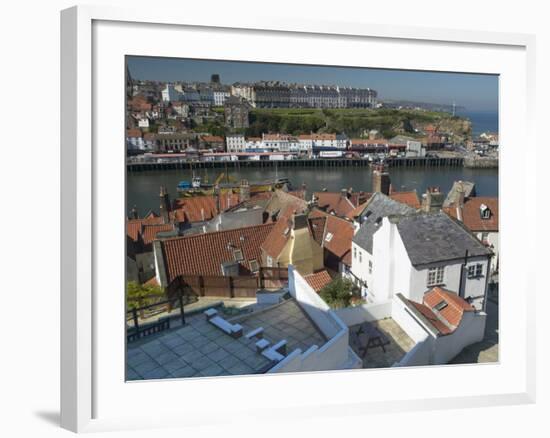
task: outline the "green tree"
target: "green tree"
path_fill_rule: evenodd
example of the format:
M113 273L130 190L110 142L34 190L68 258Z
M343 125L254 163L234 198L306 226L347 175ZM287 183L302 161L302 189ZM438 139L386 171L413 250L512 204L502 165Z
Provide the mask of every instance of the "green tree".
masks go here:
M164 291L159 286L147 285L143 285L133 281L127 282L126 299L128 309L144 307L155 303L160 297L164 296Z
M330 283L321 289L320 294L321 298L331 307L336 308L348 307L352 298L354 286L352 281L348 279L340 277L337 277Z

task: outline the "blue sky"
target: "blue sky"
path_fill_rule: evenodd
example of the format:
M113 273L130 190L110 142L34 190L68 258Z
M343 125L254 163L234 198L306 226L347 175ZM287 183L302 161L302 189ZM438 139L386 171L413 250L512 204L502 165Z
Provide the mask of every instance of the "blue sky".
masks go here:
M212 73L220 74L222 83L229 84L236 82L250 82L262 80L276 80L288 82L364 87L369 87L377 90L380 99L407 100L451 105L453 101L471 111L498 111L498 76L462 73L447 73L343 67L328 67L282 64L201 60L146 57L128 57L128 67L133 78L162 81L209 81Z

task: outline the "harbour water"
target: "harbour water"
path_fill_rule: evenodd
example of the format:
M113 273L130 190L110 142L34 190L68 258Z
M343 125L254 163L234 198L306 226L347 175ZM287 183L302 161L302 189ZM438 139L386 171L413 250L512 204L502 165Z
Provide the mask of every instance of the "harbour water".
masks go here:
M231 177L238 181L246 178L249 182L262 181L277 177L284 177L289 178L295 188L300 188L305 183L308 198L315 191L326 189L330 191L338 191L344 188L351 188L355 191L361 191L370 192L372 188L372 170L368 167L336 167L325 170L313 168L286 168L277 170L273 168L244 168L230 171ZM419 196L429 187L434 186L440 187L441 191L448 192L454 181L461 180L473 181L476 185L476 191L479 196L498 196L498 169L471 169L460 167L439 167L435 168L412 167L408 168L390 168L390 174L393 187L395 191L416 190ZM176 188L179 181L186 180L190 182L192 175L190 170L169 170L167 171L148 171L131 173L127 173L127 211L136 206L140 215L144 215L150 210L158 211L159 203L159 187L164 184L173 198L177 196ZM211 170L206 175L203 171L199 174L204 180L206 176L211 183L219 175Z

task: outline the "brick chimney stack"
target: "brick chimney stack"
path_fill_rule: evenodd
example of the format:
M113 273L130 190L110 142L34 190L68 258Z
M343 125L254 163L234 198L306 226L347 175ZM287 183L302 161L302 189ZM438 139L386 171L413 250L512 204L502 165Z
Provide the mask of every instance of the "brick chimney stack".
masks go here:
M384 164L378 164L374 166L372 174L372 188L373 192L380 192L388 196L390 192L391 183L390 176Z

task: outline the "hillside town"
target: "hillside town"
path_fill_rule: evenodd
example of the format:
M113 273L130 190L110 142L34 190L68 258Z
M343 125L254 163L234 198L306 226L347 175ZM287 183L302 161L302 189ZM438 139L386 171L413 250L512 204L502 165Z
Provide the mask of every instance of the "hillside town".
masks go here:
M127 217L127 380L411 366L498 361L498 329L499 214L497 197L477 196L475 181L455 181L448 194L433 186L422 193L394 190L388 167L377 163L372 170L372 190L308 191L306 186L296 187L283 177L278 184L258 190L242 179L231 191L216 186L212 191L193 195L171 192L169 187L159 186L158 210L140 216L134 207ZM280 140L263 137L262 141L275 142Z
M129 163L220 162L245 162L326 159L357 159L375 163L395 159L411 159L448 158L475 159L483 166L498 166L498 134L493 132L472 136L470 122L450 113L430 111L422 106L399 106L381 101L374 89L321 85L291 84L275 81L223 84L219 74L212 74L210 82L162 82L135 80L127 71L127 89L126 148Z

